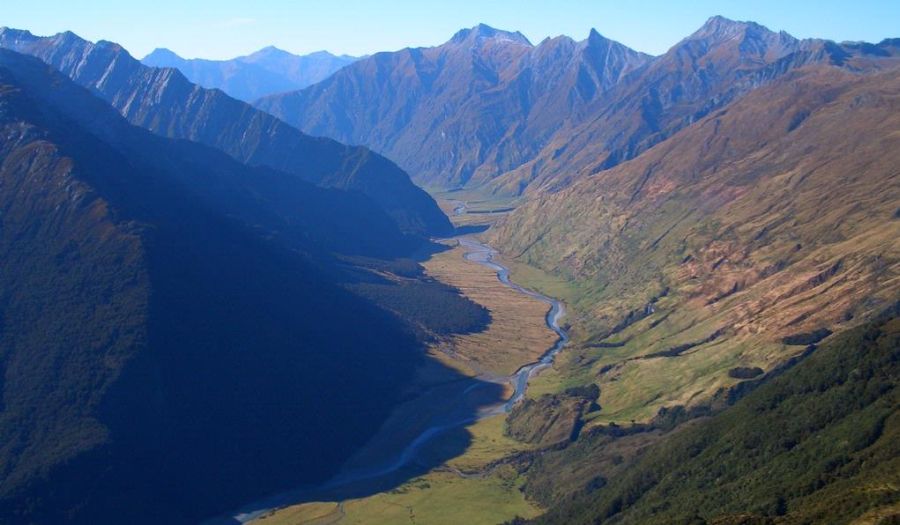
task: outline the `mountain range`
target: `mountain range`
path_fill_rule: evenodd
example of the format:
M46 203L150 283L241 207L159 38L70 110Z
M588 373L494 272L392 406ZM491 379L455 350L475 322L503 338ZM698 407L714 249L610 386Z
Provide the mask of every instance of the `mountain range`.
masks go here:
M479 184L518 166L537 153L564 121L576 117L593 101L600 97L623 76L651 58L610 41L594 32L581 43L563 36L534 46L522 35L480 25L459 32L443 45L432 48L405 49L394 53L378 53L359 61L321 83L302 91L265 97L254 104L312 134L330 136L349 143L366 144L396 161L425 186L444 188Z
M560 36L532 45L524 36L481 25L462 31L441 46L375 54L346 67L324 81L303 90L265 97L254 104L309 133L368 146L394 160L422 185L435 189L479 188L482 193L517 196L531 189L553 190L567 184L576 173L606 169L635 156L693 122L751 90L805 64L824 63L855 69L898 53L896 40L876 44L840 44L823 40L800 40L753 23L713 17L703 27L658 58L642 54L593 32L583 42Z
M300 89L321 81L359 58L343 55L339 56L323 51L302 55L295 55L270 45L251 54L226 60L186 59L165 48L157 48L140 61L147 66L178 69L192 82L206 88L217 88L237 99L249 102L268 95Z
M581 43L562 37L533 45L520 34L476 25L437 47L373 55L306 89L263 98L254 104L309 132L368 146L396 161L420 184L488 203L515 197L520 205L499 217L483 237L507 259L545 272L523 271L524 281L567 300L573 343L536 387L555 396L535 404L546 413L519 418L530 422L564 417L566 388L599 385L599 410L583 427L606 437L599 442L618 451L630 442L614 439L618 422L651 422L673 411L700 414L753 377L766 384L831 333L844 333L878 316L900 298L900 180L897 173L900 40L890 39L875 44L795 38L754 23L715 17L659 57L644 56L593 32ZM597 492L610 459L601 452L588 467L581 441L546 469L523 468L525 486L551 487L572 470L585 476L549 497L535 490L529 495L553 509L544 520L553 523L626 521L671 523L696 517L667 513L665 493L643 508L643 478L665 475L659 470L640 470L620 492ZM743 510L763 524L781 514L800 521L819 510L801 505L797 491L755 509L732 501L733 516L698 502L686 509L703 514L697 523L729 523ZM879 483L888 479L882 466L897 463L889 452L861 469ZM703 439L698 431L678 443L693 451ZM577 507L564 504L574 491L588 493ZM678 485L660 481L671 494ZM895 375L884 388L894 391Z
M447 235L453 228L430 196L414 185L406 174L390 161L362 147L351 147L326 139L310 137L283 122L217 90L204 89L191 83L177 70L147 67L133 58L119 45L109 42L91 43L70 32L48 37L37 37L26 31L2 28L0 32L0 47L35 56L53 66L115 107L132 123L166 137L191 140L220 149L239 161L258 166L265 166L289 173L321 186L359 191L373 200L392 216L402 230L414 234Z
M0 436L0 522L93 523L108 521L192 523L283 488L325 480L376 431L401 397L424 357L422 342L439 331L464 331L483 324L488 314L447 286L423 278L408 257L428 244L425 236L453 231L444 213L393 164L363 148L312 138L226 95L190 84L178 71L143 67L114 43L91 44L69 33L45 40L5 28L0 35L2 45L39 54L48 61L0 48L0 119L4 132L0 147L0 250L5 264L0 286ZM262 161L242 163L253 156L288 167L283 172ZM421 301L438 310L393 306ZM443 308L454 314L433 315Z
M443 45L351 58L319 55L296 57L271 47L231 61L184 60L162 49L138 62L116 43L87 41L70 32L47 37L0 28L0 373L0 523L195 523L271 494L329 479L393 418L398 404L417 401L423 376L470 391L481 382L431 358L441 338L484 331L495 313L424 273L418 257L439 250L429 239L461 234L421 186L450 199L486 230L477 232L519 284L565 302L566 347L529 379L525 398L502 420L483 420L464 429L466 462L430 458L455 449L450 436L406 466L420 474L405 481L379 480L377 494L350 492L353 504L313 508L313 522L359 518L358 509L392 505L420 521L447 514L435 501L495 505L512 523L670 523L728 525L807 523L892 523L900 503L899 395L900 281L900 38L871 43L802 39L755 24L715 17L660 56L642 54L592 31L581 42L561 35L533 45L523 34L480 25L459 31ZM301 520L301 508L262 516L259 523ZM296 82L292 92L270 93L279 82Z

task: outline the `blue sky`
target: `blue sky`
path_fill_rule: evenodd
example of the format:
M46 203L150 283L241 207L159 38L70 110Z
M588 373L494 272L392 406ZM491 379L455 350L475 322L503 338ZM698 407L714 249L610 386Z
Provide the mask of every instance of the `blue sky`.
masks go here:
M879 41L887 37L900 37L900 0L696 0L455 0L451 1L403 0L275 0L271 1L223 0L93 0L86 2L67 0L7 1L0 13L0 25L28 29L41 36L69 29L91 40L105 39L120 43L139 58L156 47L167 47L186 57L228 58L273 45L299 54L324 49L338 53L363 54L406 47L438 45L459 29L482 22L501 29L520 30L535 43L546 37L566 34L582 40L592 27L607 36L646 53L659 54L701 25L710 15L719 14L735 19L756 21L776 30L785 30L798 37L821 37L830 39Z

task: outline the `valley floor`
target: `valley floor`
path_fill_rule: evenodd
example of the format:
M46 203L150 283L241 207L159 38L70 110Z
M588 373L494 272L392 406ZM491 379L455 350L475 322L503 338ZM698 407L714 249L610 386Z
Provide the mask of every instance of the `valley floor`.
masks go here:
M534 408L513 413L523 427L545 429L531 439L513 431L513 418L495 408L514 393L508 378L523 365L536 361L558 338L546 325L547 304L518 292L498 281L496 271L465 258L470 249L460 245L458 238L444 241L449 248L422 262L429 276L459 289L466 297L490 310L491 322L484 331L437 339L429 348L430 362L420 369L416 385L376 436L345 466L345 475L359 473L386 458L402 457L411 441L443 423L446 427L413 451L416 459L393 475L299 500L304 502L255 516L255 525L443 523L498 524L520 517L527 519L545 515L543 505L591 483L599 468L605 477L614 478L671 430L657 415L660 406L691 405L690 399L666 399L660 392L682 393L723 391L741 381L726 372L739 363L726 359L721 363L696 363L690 359L703 357L706 353L646 360L657 365L658 375L618 373L615 367L633 366L637 355L670 343L666 332L658 341L641 333L670 330L665 317L658 322L653 315L627 326L604 345L593 344L592 332L584 321L586 291L575 284L499 253L496 259L511 271L514 282L564 302L573 309L565 322L573 341L554 363L529 381L526 397ZM464 236L476 236L505 213L512 202L477 201L475 195L455 195L440 202ZM778 343L758 343L762 348L740 347L749 355L766 354L767 360L749 360L773 371L802 348ZM600 383L598 404L584 405L567 393ZM674 433L687 432L704 417L682 424L673 410ZM579 437L569 448L554 440L561 434L570 435ZM554 426L575 412L575 427ZM461 374L467 379L450 381L449 372ZM699 337L690 331L685 337L693 341ZM711 398L697 395L698 404ZM694 328L702 336L703 323ZM483 417L488 409L497 415Z
M516 291L500 282L494 270L465 258L468 250L455 239L443 241L449 249L431 256L423 265L429 276L459 289L466 297L490 310L491 322L484 331L438 339L430 347L431 362L419 370L418 379L406 402L396 410L377 435L343 469L346 475L379 463L379 458L398 457L413 439L435 425L437 417L453 422L454 414L482 410L510 397L514 391L507 379L524 365L537 361L558 338L546 325L547 304ZM420 523L500 523L516 516L535 517L543 511L526 499L520 488L523 481L515 467L503 463L503 458L535 448L504 435L506 413L488 416L436 435L416 451L416 465L399 469L394 479L380 479L373 485L329 493L318 500L290 506L258 516L252 523L262 525ZM456 215L457 226L476 230L496 217L491 212ZM465 382L448 382L447 369L498 387L494 389ZM464 203L460 201L441 201L449 215Z

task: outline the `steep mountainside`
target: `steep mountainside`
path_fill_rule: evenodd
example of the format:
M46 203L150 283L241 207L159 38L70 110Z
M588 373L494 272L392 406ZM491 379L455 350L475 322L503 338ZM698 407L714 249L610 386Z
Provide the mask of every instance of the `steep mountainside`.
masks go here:
M130 125L110 107L39 60L4 50L0 52L0 237L0 400L0 521L12 523L195 523L241 502L297 484L318 481L333 473L384 421L423 355L407 325L338 285L342 277L325 250L370 254L385 247L364 244L369 235L389 247L395 225L359 195L318 188L284 173L248 167L211 148L185 141L171 141ZM325 242L337 233L361 237L351 244Z
M265 166L292 174L321 186L360 191L383 207L405 232L420 234L445 235L451 231L450 223L430 196L412 183L404 172L391 162L362 147L348 147L328 139L312 138L276 119L226 95L220 91L204 89L191 83L176 69L161 69L144 66L116 44L102 41L95 44L84 40L69 32L43 38L33 36L27 31L0 28L0 47L36 56L56 68L118 109L131 123L167 137L187 139L220 149L240 161L255 166Z
M551 38L533 47L524 36L481 25L461 31L442 46L377 54L350 65L323 82L302 91L269 97L258 101L256 105L310 133L327 136L350 143L365 144L395 161L423 185L437 187L479 185L531 159L563 123L580 115L584 107L601 96L630 71L642 65L649 58L592 32L587 39L578 43L567 37Z
M754 22L738 22L714 16L696 32L622 81L589 111L590 118L572 121L570 127L559 130L546 148L531 161L494 183L493 190L509 192L524 186L555 190L580 177L609 168L634 157L685 127L746 94L800 67L815 64L827 64L857 72L893 64L891 57L900 56L900 50L891 40L878 44L841 44L817 39L799 40L783 32L775 33Z
M696 403L739 379L728 374L735 366L770 368L801 350L788 337L825 328L837 331L857 324L900 296L900 134L900 68L864 76L826 65L802 69L713 113L636 158L519 208L489 232L491 240L507 254L574 281L578 292L571 297L582 344L566 362L572 376L600 383L605 417L613 419L651 417L660 406Z
M563 479L582 477L581 487L573 498L559 498L549 513L534 521L547 524L737 524L850 523L893 523L898 514L900 474L900 416L897 412L900 375L900 319L893 317L854 329L825 343L806 360L780 376L767 381L736 404L713 417L696 420L649 447L639 460L609 462L614 450L640 438L641 433L609 432L585 435L577 447L545 453L529 471L528 491L555 489ZM579 465L578 472L560 467L560 463Z
M463 31L441 47L378 54L353 64L323 82L301 91L266 97L256 105L308 132L368 146L392 159L423 185L439 188L469 187L500 195L519 195L527 191L555 191L577 178L631 158L720 107L800 66L814 63L839 65L851 70L868 67L898 52L896 44L840 44L819 40L799 40L752 23L713 17L703 27L660 57L648 57L592 32L585 41L575 42L565 37L546 40L533 48L522 36L481 26Z
M179 69L191 82L206 88L216 88L239 100L250 102L264 96L303 88L323 80L341 68L357 60L357 58L344 55L338 56L322 51L305 55L296 55L270 46L249 55L226 60L184 59L168 49L160 48L155 50L140 61L147 66Z

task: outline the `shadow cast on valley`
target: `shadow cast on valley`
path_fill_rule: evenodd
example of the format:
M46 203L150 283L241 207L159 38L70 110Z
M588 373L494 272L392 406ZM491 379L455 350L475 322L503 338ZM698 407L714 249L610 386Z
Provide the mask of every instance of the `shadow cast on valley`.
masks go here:
M472 435L465 427L482 417L496 414L503 409L504 385L464 376L432 360L424 366L425 374L435 379L431 383L411 390L371 440L346 463L340 473L323 483L295 488L258 500L224 516L206 521L204 525L221 525L245 523L264 516L279 508L311 502L340 502L345 500L362 498L394 490L406 483L432 471L466 452L472 443Z
M480 225L466 225L458 226L455 231L455 235L458 236L473 235L481 233L487 230L491 226L486 224Z

